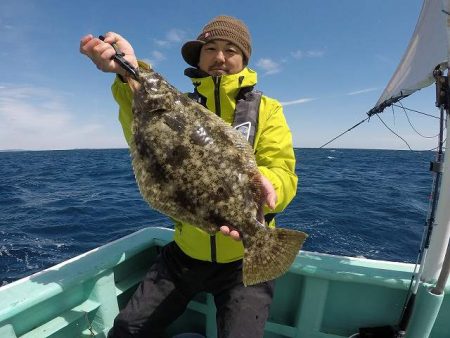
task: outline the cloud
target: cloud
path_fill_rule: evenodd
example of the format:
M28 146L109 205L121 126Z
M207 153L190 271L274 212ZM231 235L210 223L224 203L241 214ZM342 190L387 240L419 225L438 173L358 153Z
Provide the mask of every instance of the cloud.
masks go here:
M352 96L350 95L356 95L365 93L370 92L377 90L377 88L367 88L365 89L359 90L347 93L346 95Z
M306 56L312 58L316 58L323 57L325 53L324 51L318 50L310 50L306 52Z
M152 51L149 59L143 60L149 63L154 67L154 66L162 61L166 60L166 56L163 53L159 51Z
M186 35L184 31L177 29L172 29L166 33L166 37L168 41L174 43L181 42L185 39L185 35Z
M291 52L291 56L295 59L301 59L303 56L303 52L300 50L296 50L298 51Z
M166 40L164 40L154 39L154 43L160 47L167 47L171 44Z
M314 98L300 98L302 99L291 100L293 101L279 102L284 106L293 105L306 103L312 101L317 100Z
M281 67L280 64L268 58L262 58L257 61L256 65L262 69L266 75L270 75L273 74L278 73L281 71Z
M174 44L177 44L185 40L186 35L185 31L179 29L173 28L168 31L165 35L164 39L154 39L154 41L158 46L166 48L169 47Z
M309 50L305 51L299 50L297 50L290 53L293 58L299 60L303 58L319 58L324 56L325 55L325 51L321 50Z
M119 136L115 137L103 124L89 121L77 120L76 114L69 111L65 103L64 95L46 88L27 86L15 86L1 85L0 90L0 119L2 123L2 131L0 135L0 149L27 149L31 150L50 149L97 148L124 146Z
M7 21L9 19L2 18L1 15L1 8L0 10L0 32L5 33L4 31L9 31L14 29L15 27Z
M380 62L384 64L392 65L394 64L393 60L386 56L381 54L375 54L375 58Z

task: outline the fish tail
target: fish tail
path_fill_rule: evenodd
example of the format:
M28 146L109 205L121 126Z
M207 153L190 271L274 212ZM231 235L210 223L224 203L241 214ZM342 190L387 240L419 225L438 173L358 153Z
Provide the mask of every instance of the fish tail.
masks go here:
M243 282L245 286L256 284L277 278L287 271L296 257L301 247L308 235L299 231L281 228L259 227L255 234L243 238L243 243L245 248L243 262Z

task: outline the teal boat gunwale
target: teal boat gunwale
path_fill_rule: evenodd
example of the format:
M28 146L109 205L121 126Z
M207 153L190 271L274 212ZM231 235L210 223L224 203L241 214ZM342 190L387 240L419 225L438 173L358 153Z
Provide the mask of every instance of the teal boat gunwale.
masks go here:
M150 246L154 245L153 241L159 236L165 239L164 232L157 230L162 228L145 228L117 240L94 249L36 273L13 282L0 288L1 299L0 302L0 321L6 316L12 316L28 307L32 306L61 293L65 290L98 276L117 265L125 261ZM33 296L31 298L29 293L23 293L23 287L30 288L29 292L32 292ZM71 271L66 271L68 266Z
M148 270L160 247L172 240L173 229L153 227L142 229L127 236L0 288L0 334L2 338L30 337L42 338L45 332L53 332L47 336L66 338L68 332L77 331L81 337L89 337L92 331L98 337L105 337L115 316ZM359 257L348 257L310 252L300 252L288 273L277 280L277 285L269 319L266 325L266 337L295 337L340 338L347 337L361 326L392 325L398 319L413 271L413 264L371 260ZM210 338L215 338L215 309L212 295L206 294L195 298L189 305L184 315L171 328L171 333L181 333L185 329L205 334ZM438 318L436 332L445 331L445 316L450 315L450 302L447 298ZM361 296L376 302L373 312L368 312ZM67 303L62 307L55 303L62 299ZM385 307L391 309L386 313ZM41 313L47 311L46 317ZM446 291L450 289L447 283Z

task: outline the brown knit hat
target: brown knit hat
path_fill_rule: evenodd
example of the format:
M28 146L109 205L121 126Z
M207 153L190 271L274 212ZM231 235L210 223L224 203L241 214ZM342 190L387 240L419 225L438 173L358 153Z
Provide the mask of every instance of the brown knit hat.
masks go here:
M196 40L186 42L182 47L181 52L184 59L188 64L194 67L198 66L201 47L207 42L219 39L228 41L236 45L243 52L244 58L244 63L247 64L251 54L251 40L249 31L246 25L239 19L229 16L222 15L214 18L204 26L203 30Z

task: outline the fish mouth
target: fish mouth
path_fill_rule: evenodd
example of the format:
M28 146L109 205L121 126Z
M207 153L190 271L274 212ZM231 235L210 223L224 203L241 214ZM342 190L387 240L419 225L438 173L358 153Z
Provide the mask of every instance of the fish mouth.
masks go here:
M139 82L134 79L130 77L128 77L127 80L128 84L131 89L133 93L136 92L140 90L141 86L140 82Z

